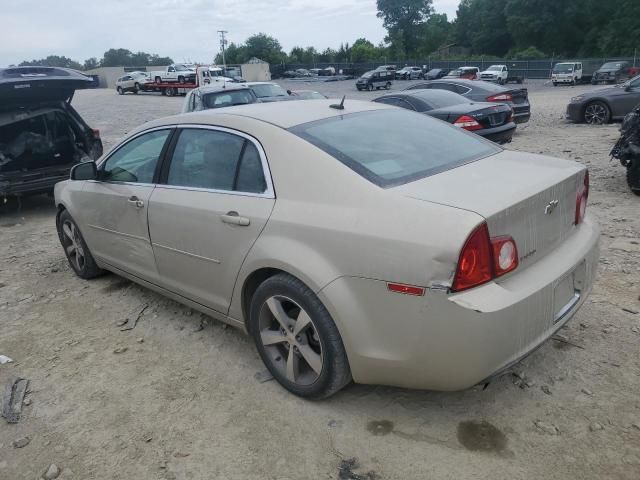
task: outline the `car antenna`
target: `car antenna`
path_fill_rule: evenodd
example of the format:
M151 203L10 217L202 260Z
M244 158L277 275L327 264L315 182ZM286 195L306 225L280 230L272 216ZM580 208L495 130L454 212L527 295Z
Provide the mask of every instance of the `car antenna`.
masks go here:
M334 104L330 105L330 109L331 108L339 110L344 110L344 103L346 96L347 95L343 95L343 97L340 103L338 104Z

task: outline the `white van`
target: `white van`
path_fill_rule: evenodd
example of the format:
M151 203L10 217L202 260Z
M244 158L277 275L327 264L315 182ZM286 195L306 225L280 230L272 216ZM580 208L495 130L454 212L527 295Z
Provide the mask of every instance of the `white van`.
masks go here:
M583 67L581 62L565 62L561 63L557 63L552 70L551 79L554 87L560 84L564 84L575 85L582 82L583 74Z

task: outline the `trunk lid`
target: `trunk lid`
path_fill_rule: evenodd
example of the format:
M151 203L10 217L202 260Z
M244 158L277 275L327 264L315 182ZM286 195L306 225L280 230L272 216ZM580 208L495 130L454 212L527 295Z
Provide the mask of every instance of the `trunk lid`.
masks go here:
M69 102L75 90L88 87L93 83L92 79L74 70L55 67L15 67L0 69L0 109L11 109L19 107L28 107L36 105L42 102L61 101Z
M455 207L477 213L486 219L491 237L509 235L514 238L518 250L520 269L537 261L564 241L574 228L577 191L583 180L585 168L578 163L538 155L504 151L497 154L442 173L397 187L393 190L408 197Z

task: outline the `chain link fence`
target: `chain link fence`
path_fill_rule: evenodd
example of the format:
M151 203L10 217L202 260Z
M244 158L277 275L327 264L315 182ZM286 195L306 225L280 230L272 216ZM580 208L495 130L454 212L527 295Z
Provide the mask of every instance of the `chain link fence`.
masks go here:
M470 66L477 67L482 71L492 65L507 65L512 74L532 79L548 79L555 64L568 61L573 62L582 62L584 75L590 76L605 63L614 61L618 62L625 61L635 67L640 65L640 60L633 57L622 57L620 58L595 58L566 60L562 59L516 60L501 59L479 60L413 60L400 62L396 61L355 63L341 63L287 64L271 65L271 73L273 78L282 77L285 71L294 71L298 69L323 69L329 67L335 68L336 72L348 75L360 76L367 71L373 70L382 65L396 65L398 69L407 66L419 66L427 71L434 68L452 70L464 66Z

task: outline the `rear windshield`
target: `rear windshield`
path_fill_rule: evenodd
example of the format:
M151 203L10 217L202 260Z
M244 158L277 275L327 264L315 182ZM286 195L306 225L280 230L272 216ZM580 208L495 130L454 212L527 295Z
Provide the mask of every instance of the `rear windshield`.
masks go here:
M278 85L270 84L259 84L257 85L252 85L251 88L258 98L288 96L287 92L283 88Z
M469 163L501 151L498 147L477 137L425 115L399 109L385 109L339 116L295 126L290 131L318 147L376 185L383 187L397 186Z
M255 98L251 91L247 89L244 90L216 92L218 93L211 93L203 95L203 103L205 109L209 109L248 104L255 103Z
M456 93L445 90L431 89L426 89L424 90L420 90L413 94L412 95L426 102L434 108L441 108L461 104L470 103L468 99Z

